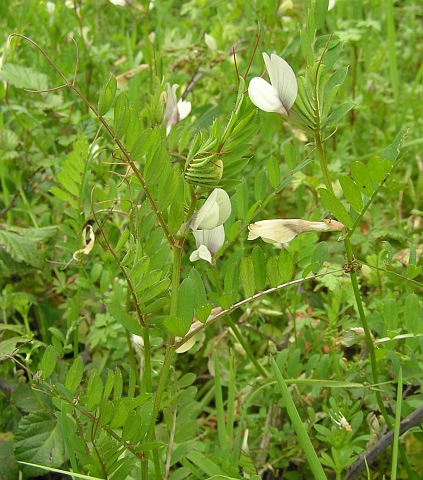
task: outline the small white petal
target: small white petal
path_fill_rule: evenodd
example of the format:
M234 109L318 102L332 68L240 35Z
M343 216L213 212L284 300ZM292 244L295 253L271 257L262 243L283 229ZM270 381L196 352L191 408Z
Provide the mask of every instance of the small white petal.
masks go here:
M196 239L196 246L205 245L213 256L223 245L225 238L225 234L223 224L211 230L198 230L193 232L193 234Z
M265 112L275 112L287 115L286 109L279 98L278 93L274 87L261 77L255 77L249 82L248 93L253 104Z
M178 103L177 101L178 120L182 120L188 116L191 111L191 102L182 100L183 99L179 99Z
M166 85L167 89L167 95L166 104L165 117L167 121L166 126L166 131L167 135L168 135L172 126L177 124L178 120L178 112L176 96L176 92L178 85L176 84L171 86L168 82Z
M278 96L287 113L290 110L295 101L298 91L298 86L295 74L289 64L282 58L274 54L272 54L270 58L266 53L262 53L270 79L272 86L276 89Z
M190 226L192 230L202 229L206 229L210 230L224 223L230 215L231 211L231 203L228 194L222 189L218 188L213 190L213 191L200 209L195 213L191 219Z
M210 263L212 263L211 254L210 252L205 245L200 245L198 249L193 252L190 256L190 261L193 262L202 259L209 262Z

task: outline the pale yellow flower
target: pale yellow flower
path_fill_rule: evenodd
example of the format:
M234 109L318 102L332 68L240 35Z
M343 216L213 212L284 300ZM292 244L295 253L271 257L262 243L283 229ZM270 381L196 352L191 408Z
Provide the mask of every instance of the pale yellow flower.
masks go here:
M289 242L299 234L306 232L342 231L345 228L343 224L337 221L325 219L323 222L316 222L299 219L275 219L271 220L264 220L253 223L248 226L249 231L248 240L254 240L260 237L267 243L278 244L284 244Z

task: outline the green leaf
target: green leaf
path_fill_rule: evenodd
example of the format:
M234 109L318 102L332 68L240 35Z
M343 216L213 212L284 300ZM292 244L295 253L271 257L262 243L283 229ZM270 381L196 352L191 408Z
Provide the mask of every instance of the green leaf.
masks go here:
M344 206L339 199L338 199L330 192L324 188L319 188L318 191L321 198L326 208L342 223L348 228L352 228L353 224L352 220Z
M80 384L83 376L83 368L84 368L82 359L78 356L74 361L70 368L66 377L65 383L65 387L72 393L74 393Z
M378 156L375 157L372 157L369 161L367 165L367 169L372 181L380 185L390 171L392 167L389 160L383 160Z
M38 412L29 414L21 419L15 439L15 449L16 459L19 461L29 462L42 465L46 467L59 467L65 462L66 458L62 432L60 425L54 417L47 413L43 412ZM32 467L25 466L21 468L26 477L33 477L42 475L45 471Z
M142 427L143 421L139 415L135 411L131 411L129 414L127 419L124 424L122 431L122 440L126 442L130 442L132 444L136 444L142 440Z
M168 219L168 226L169 232L172 236L177 233L185 219L183 194L181 191L181 195L177 194L174 198L169 208Z
M285 283L291 280L294 272L294 267L292 257L290 252L286 249L281 249L278 260L278 268L280 276L280 283Z
M166 179L162 180L159 185L158 198L158 208L162 211L166 210L170 206L174 199L178 193L183 198L183 189L182 180L180 174L176 169L172 169Z
M19 478L19 471L17 467L16 460L14 452L14 435L11 431L7 431L9 432L0 433L0 478L6 480L10 479L10 480Z
M347 102L335 108L325 121L323 125L323 129L329 126L337 124L342 117L352 109L355 105L353 102Z
M9 83L18 88L23 88L33 90L44 90L48 89L48 76L37 71L32 68L15 65L11 63L6 63L1 70L1 76Z
M266 272L269 283L271 287L275 287L282 283L280 280L280 275L278 265L278 260L275 256L271 256L268 260L266 266Z
M382 160L388 160L392 163L394 163L398 156L402 142L404 141L406 135L406 131L402 129L396 136L393 142L381 152L380 156Z
M356 183L349 177L345 176L340 176L339 179L344 195L352 208L357 212L361 212L363 206L362 195L360 190Z
M113 129L115 134L117 138L121 138L125 135L131 120L131 114L128 99L124 93L120 93L116 99L114 110L114 124Z
M404 303L404 319L405 325L408 331L416 334L422 332L421 318L423 318L422 311L423 310L420 304L419 298L416 294L412 293L407 296Z
M237 186L235 195L235 199L237 215L240 219L245 220L247 216L249 204L249 194L248 187L246 182L243 182Z
M103 399L107 399L111 393L113 389L114 383L114 377L115 375L113 370L109 369L108 368L106 382L104 386L103 395Z
M109 303L111 304L107 304L107 308L110 313L117 321L119 323L131 333L137 335L142 336L142 329L140 325L137 320L126 312L123 307L114 303Z
M23 262L36 268L41 268L44 264L45 250L40 248L40 244L43 243L56 232L56 227L32 228L23 228L2 224L0 227L0 248L4 249L9 254L11 258L17 262Z
M255 178L254 192L256 201L262 201L264 198L266 193L267 187L267 173L265 169L259 171Z
M255 282L254 267L252 259L249 257L244 257L240 264L240 281L243 288L247 297L251 297L255 292Z
M121 371L119 367L116 367L115 372L114 378L113 395L113 399L114 403L117 400L121 399L123 390L123 379Z
M313 265L313 271L317 272L322 266L325 261L327 261L328 255L328 247L327 242L319 242L316 246L313 252L310 260Z
M266 270L265 266L266 262L264 253L262 248L257 244L253 249L251 256L254 268L254 278L255 286L258 291L264 290L266 283Z
M101 117L106 114L112 106L115 96L117 88L117 82L115 77L111 76L107 84L103 88L100 93L98 104L98 113Z
M41 361L39 367L42 372L42 377L44 380L50 377L54 370L57 362L57 352L55 348L50 344L45 351Z
M180 317L175 316L171 317L168 317L164 319L163 323L167 329L175 335L175 336L182 337L188 332L190 326L189 325L187 329L187 322L183 319Z
M367 168L362 162L358 161L354 161L351 165L351 172L352 176L356 183L362 193L368 197L370 197L373 192L375 187Z
M270 156L267 163L267 169L269 182L272 187L275 188L279 185L280 181L280 168L279 163L275 157L274 156Z
M183 331L183 333L177 336L184 336L188 331L193 321L195 304L194 295L195 284L193 279L188 277L182 281L179 287L178 298L177 318L181 318L184 323L185 327L179 331Z
M192 294L194 298L194 307L196 311L198 308L207 304L207 296L206 291L202 277L194 266L190 271L188 278L192 281L192 288L193 286Z
M97 370L93 370L90 376L87 387L87 407L88 411L93 411L99 404L102 398L103 392L103 383L101 379Z
M315 26L316 30L321 29L323 26L327 15L328 9L329 0L318 0L314 2L315 22Z
M289 143L285 145L284 150L284 158L288 166L291 170L293 170L297 167L298 163L297 151L295 147L291 144Z

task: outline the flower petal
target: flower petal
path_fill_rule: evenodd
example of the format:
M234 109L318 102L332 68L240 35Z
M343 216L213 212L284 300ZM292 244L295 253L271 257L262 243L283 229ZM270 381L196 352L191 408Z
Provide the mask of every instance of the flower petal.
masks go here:
M267 243L287 243L293 239L299 232L294 229L290 224L283 220L265 220L256 222L248 226L249 231L248 240L253 240L260 237Z
M166 126L166 134L168 135L172 126L178 124L178 111L176 97L176 91L178 87L177 83L171 86L168 82L166 85L167 89L167 95L166 104L165 117L167 121Z
M178 121L182 120L188 116L191 110L191 102L182 100L181 98L177 103Z
M189 257L191 262L194 262L201 259L208 261L210 263L212 263L211 254L210 252L205 245L200 245L198 249L191 253L190 257Z
M228 218L231 212L231 203L228 195L225 190L218 188L213 190L209 197L199 210L193 215L190 222L190 226L192 230L203 229L211 230L216 227L223 224Z
M285 108L279 98L278 93L274 87L261 77L253 77L249 83L248 92L249 96L253 104L265 112L275 112L283 114L287 113Z
M270 58L265 52L263 56L272 85L275 89L282 104L287 113L290 110L295 101L298 91L298 86L295 74L289 64L282 58L274 54L272 54Z
M194 236L196 239L196 246L198 247L204 244L213 256L223 245L225 238L225 234L223 224L211 230L198 230L193 232Z
M287 243L300 233L307 232L340 231L345 228L343 224L334 220L325 220L321 222L308 221L300 219L274 219L272 220L265 220L256 222L248 226L249 230L248 240L253 240L260 237L267 243L273 243L277 244L282 243Z

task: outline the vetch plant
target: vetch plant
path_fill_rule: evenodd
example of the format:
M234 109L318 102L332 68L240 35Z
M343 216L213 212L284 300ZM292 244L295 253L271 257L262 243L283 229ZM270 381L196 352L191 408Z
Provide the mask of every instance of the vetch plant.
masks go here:
M284 115L288 115L290 110L296 99L298 88L296 77L294 72L288 63L282 58L274 54L269 57L266 53L262 53L270 79L270 84L261 77L255 77L249 82L248 93L253 104L265 112L275 112Z

